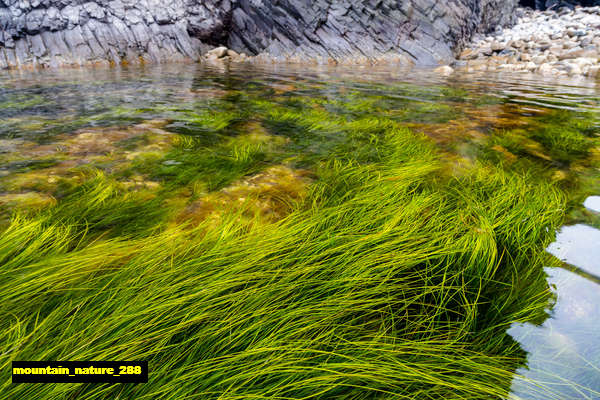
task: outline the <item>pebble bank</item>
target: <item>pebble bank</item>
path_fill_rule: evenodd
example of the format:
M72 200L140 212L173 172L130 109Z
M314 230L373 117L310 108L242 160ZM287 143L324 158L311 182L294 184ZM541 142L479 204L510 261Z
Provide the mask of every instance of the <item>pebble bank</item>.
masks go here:
M451 65L455 68L463 68L469 71L512 71L535 72L546 75L600 77L600 6L583 8L578 6L574 9L563 8L557 11L541 11L519 8L517 12L519 17L517 24L511 28L499 29L493 34L475 36L471 44L460 54L459 59Z

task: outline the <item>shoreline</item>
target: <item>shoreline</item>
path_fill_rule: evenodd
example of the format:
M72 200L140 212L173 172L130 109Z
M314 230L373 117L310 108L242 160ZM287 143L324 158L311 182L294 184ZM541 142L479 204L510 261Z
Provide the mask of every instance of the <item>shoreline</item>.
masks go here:
M219 65L231 63L239 64L262 65L329 66L362 66L382 66L431 70L443 76L449 76L455 72L491 72L530 73L548 76L596 78L600 76L600 6L594 7L576 7L572 10L564 8L557 11L548 10L544 11L521 8L517 9L518 22L510 28L499 28L493 33L486 35L477 33L462 51L449 64L427 65L417 65L408 55L391 52L377 58L360 56L337 59L316 56L312 57L299 56L287 57L275 56L265 53L252 56L221 46L208 50L196 59L188 59L175 57L167 62L154 62L143 57L128 58L119 63L105 60L96 60L92 62L62 64L58 67L31 63L14 67L4 66L3 70L48 70L76 68L119 67L168 64L173 63Z
M451 66L457 69L465 69L470 72L475 71L494 71L529 72L552 76L583 76L594 78L600 76L600 6L594 7L577 7L572 10L563 8L557 11L541 11L521 8L517 11L519 15L518 23L511 28L501 29L490 35L477 35L472 39L472 44L462 51L457 60Z

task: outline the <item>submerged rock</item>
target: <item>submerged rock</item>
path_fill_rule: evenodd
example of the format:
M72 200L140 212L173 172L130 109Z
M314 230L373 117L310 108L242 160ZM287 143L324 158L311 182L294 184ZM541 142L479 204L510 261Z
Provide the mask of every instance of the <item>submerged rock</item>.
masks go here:
M255 175L241 180L217 192L207 194L192 202L176 217L175 221L179 224L185 223L195 225L207 220L213 220L221 218L227 211L229 206L242 211L245 217L251 219L258 216L264 220L277 221L288 215L292 210L294 202L300 201L306 196L308 186L312 180L311 173L305 170L292 169L283 165L271 167Z
M55 204L56 200L52 197L46 194L35 192L27 192L23 193L14 193L5 194L7 193L0 194L0 206L5 207L7 210L16 208L37 209L50 205Z

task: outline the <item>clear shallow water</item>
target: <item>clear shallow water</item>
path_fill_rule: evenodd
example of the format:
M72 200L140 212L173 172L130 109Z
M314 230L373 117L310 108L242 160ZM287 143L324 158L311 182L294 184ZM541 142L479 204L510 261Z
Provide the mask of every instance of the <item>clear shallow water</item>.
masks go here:
M30 179L43 177L49 186L70 168L91 165L102 168L108 173L117 171L137 152L159 151L163 143L153 136L148 144L129 134L125 128L155 130L157 138L171 132L200 136L210 142L214 131L194 131L194 118L203 118L224 105L217 100L226 99L225 106L243 110L246 105L245 94L286 102L298 97L346 101L349 94L372 102L364 104L375 114L386 113L429 136L444 149L469 160L487 155L480 143L496 131L529 129L533 118L555 109L586 112L596 126L600 109L600 92L596 83L588 80L549 80L533 76L489 75L470 75L442 78L429 72L395 71L381 69L294 69L279 67L223 70L186 65L141 69L77 70L7 73L0 74L0 157L0 177L5 176L0 193L7 200L0 205L11 206L20 200L26 204L44 202L44 186L39 183L15 187L12 183L18 176ZM546 269L549 285L553 286L556 298L547 318L542 324L516 324L508 331L528 354L527 364L516 372L523 376L513 381L513 395L523 398L599 398L600 360L598 293L600 231L590 225L565 226L548 251L572 266ZM555 159L527 141L511 146L511 141L501 141L498 152L508 151L566 176L565 182L594 179L580 159ZM325 155L336 137L317 138L301 138L294 149L298 155L282 155L301 166ZM594 210L594 198L587 193L581 200L589 198L585 205ZM166 166L177 165L178 161L168 159L160 162ZM593 226L595 216L586 214L577 220L589 218ZM536 388L528 379L544 384L545 388ZM66 146L77 149L69 152L55 150ZM293 132L284 132L282 136L293 139ZM118 149L110 144L119 141L124 142ZM210 120L217 128L221 122Z
M514 398L533 399L600 399L600 348L597 335L600 331L600 230L581 224L563 227L557 236L556 242L549 246L547 251L569 265L562 268L546 268L548 280L556 296L555 303L550 310L550 316L542 325L524 324L515 324L508 333L517 340L528 353L527 360L527 367L516 371L527 379L516 378L513 384ZM539 382L543 382L546 386L540 387Z
M589 209L596 212L600 212L600 196L589 196L584 203L584 206Z

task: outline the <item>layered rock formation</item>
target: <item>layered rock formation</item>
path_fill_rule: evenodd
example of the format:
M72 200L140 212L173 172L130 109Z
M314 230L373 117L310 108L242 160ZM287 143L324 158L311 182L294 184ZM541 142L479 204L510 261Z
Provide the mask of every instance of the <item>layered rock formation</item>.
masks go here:
M161 0L97 0L93 1L77 0L0 0L0 66L6 66L82 64L101 62L129 62L174 60L187 58L196 59L204 48L203 43L209 44L227 38L222 35L231 14L231 3L227 0L205 0L201 2L188 0L171 0L166 2Z
M189 59L196 60L211 47L222 45L252 55L264 53L275 59L292 61L345 62L387 60L424 65L449 61L476 31L486 32L498 26L512 23L517 0L450 0L443 2L432 0L275 0L93 0L0 0L0 67L80 65L93 63L154 62Z

